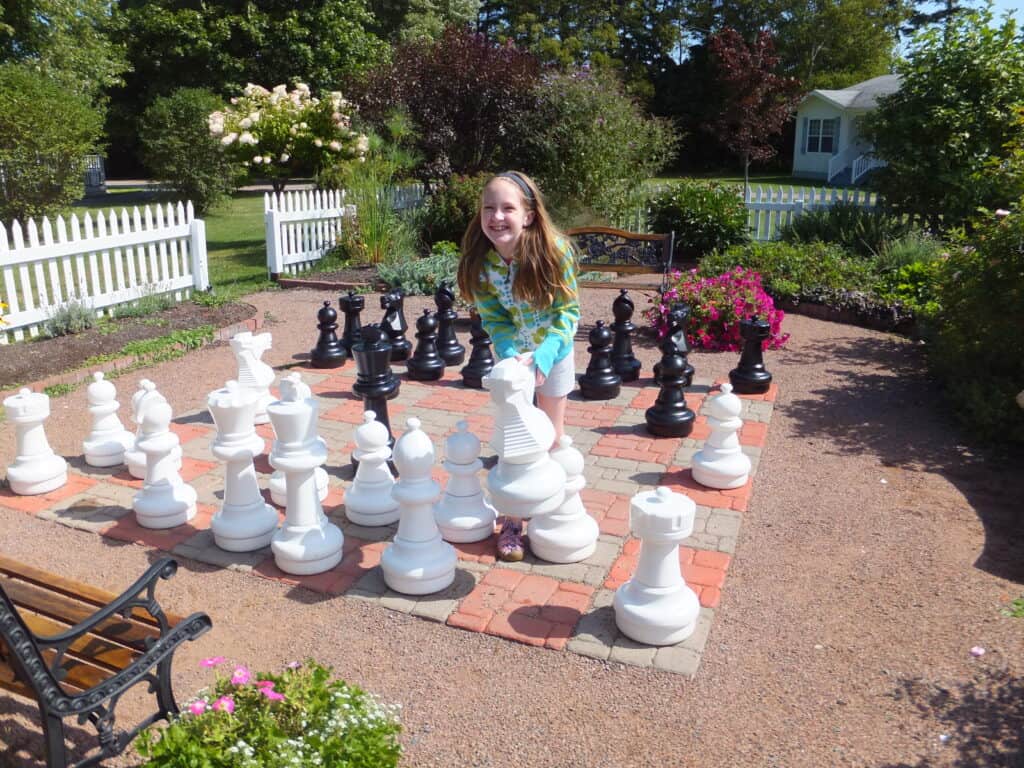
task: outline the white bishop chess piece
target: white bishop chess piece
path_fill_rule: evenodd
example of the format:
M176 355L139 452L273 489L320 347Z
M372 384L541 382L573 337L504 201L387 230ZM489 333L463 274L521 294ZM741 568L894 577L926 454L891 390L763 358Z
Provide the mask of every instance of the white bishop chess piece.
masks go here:
M285 473L287 494L285 522L274 535L271 544L277 567L288 574L309 575L329 571L341 561L344 537L340 529L324 515L317 490L314 470L327 461L327 447L317 436L318 405L314 398L302 396L309 390L301 387L301 378L296 375L281 379L279 386L281 399L270 404L267 408L277 439L269 459L271 465Z
M638 565L634 576L617 590L613 601L616 624L623 633L635 641L651 645L673 645L689 637L694 631L699 613L699 602L695 593L686 584L681 572L679 553L680 542L692 534L696 506L692 500L665 487L660 487L654 492L640 492L631 499L630 512L632 533L642 541Z
M741 487L747 483L751 467L750 458L742 452L737 434L744 424L740 417L743 402L733 393L731 383L722 383L720 395L710 399L708 403L708 422L711 432L700 451L691 458L692 475L695 481L707 487L718 489L733 489Z
M433 514L433 507L440 495L440 485L430 477L436 456L431 440L420 428L420 420L411 417L407 422L407 430L397 442L394 449L394 461L399 472L399 479L391 493L399 503L401 517L394 541L383 551L380 563L384 580L392 590L405 594L417 595L430 594L444 589L454 582L457 557L454 548L442 539Z
M456 426L456 432L447 438L445 445L445 461L443 465L449 476L444 495L434 509L435 519L445 541L463 543L480 541L492 536L497 515L495 509L484 497L478 475L483 465L479 457L481 445L479 439L469 431L467 421L459 421Z
M551 452L551 458L563 467L567 476L564 500L560 507L550 514L539 516L531 522L529 532L530 547L535 556L547 561L557 563L572 563L584 560L594 553L599 535L599 527L596 520L586 512L580 494L586 483L583 473L585 464L583 456L572 444L572 438L566 435L560 439L558 447Z
M345 494L344 500L346 515L351 522L363 526L375 526L390 525L400 519L399 503L391 496L395 482L387 463L393 454L388 446L389 436L387 427L376 419L376 414L373 410L364 412L364 423L357 428L354 435L356 446L353 456L359 463L352 485Z
M87 397L92 418L92 427L89 435L83 442L83 453L87 464L96 467L111 467L124 463L125 452L134 446L134 435L125 429L118 416L119 403L116 399L117 393L113 383L105 379L103 372L94 372L93 381L87 388Z
M14 460L7 468L7 479L12 492L19 495L37 495L47 493L63 486L67 481L67 462L55 454L49 444L44 429L44 421L50 416L49 397L43 393L35 393L24 387L15 395L6 398L3 402L6 416L16 426L16 454Z
M235 356L238 368L237 380L242 388L250 391L257 398L254 419L255 425L269 422L267 407L273 400L270 389L275 377L273 368L261 360L262 355L273 346L271 333L254 334L247 331L234 335L229 342Z
M146 457L144 452L137 447L138 441L142 438L143 432L142 424L147 408L156 403L167 403L166 398L156 390L156 385L148 379L141 379L138 384L138 388L132 398L132 421L137 427L132 445L125 451L124 458L131 476L138 479L144 479L146 475ZM180 470L182 451L179 443L172 452L176 468Z
M143 488L134 496L133 506L138 524L142 527L154 529L164 529L181 525L192 519L196 513L196 491L184 482L178 471L178 464L174 456L175 447L180 449L178 436L169 430L172 414L171 406L164 401L153 403L146 408L142 423L142 435L136 441L136 447L146 455L146 470Z
M214 457L225 463L225 491L222 505L211 521L211 529L217 546L227 551L238 552L253 551L269 545L278 525L278 512L265 502L260 492L253 459L263 451L264 441L254 430L253 415L256 405L256 400L233 380L227 382L224 388L213 391L208 396L207 405L217 429L217 435L210 449Z
M287 503L287 497L285 473L276 469L272 474L268 484L273 503L281 507L285 507ZM329 478L327 472L319 465L314 471L315 482L318 492L318 497L321 502L325 499L329 491ZM303 382L299 373L293 372L286 377L297 390L300 399L312 398L312 393L308 385ZM327 450L325 442L317 435L317 440L324 445L324 450ZM272 453L274 449L272 445Z

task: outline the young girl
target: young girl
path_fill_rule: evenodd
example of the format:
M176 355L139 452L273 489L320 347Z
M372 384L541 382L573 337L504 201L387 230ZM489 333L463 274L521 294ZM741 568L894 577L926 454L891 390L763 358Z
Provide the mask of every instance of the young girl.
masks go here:
M547 414L555 428L555 445L563 434L567 395L575 386L573 343L580 315L574 254L567 238L554 227L535 182L520 172L504 172L490 179L483 189L480 213L469 225L462 241L462 256L457 273L461 295L473 301L498 358L514 357L535 370L538 406ZM505 518L498 540L498 557L512 562L524 558L521 522Z

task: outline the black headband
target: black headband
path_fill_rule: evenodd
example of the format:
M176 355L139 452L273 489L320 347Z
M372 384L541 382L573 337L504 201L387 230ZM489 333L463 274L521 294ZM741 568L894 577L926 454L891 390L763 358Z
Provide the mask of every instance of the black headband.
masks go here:
M503 178L511 180L519 187L526 198L531 202L535 201L534 195L528 184L526 182L518 173L509 171L511 172L504 172L497 175L496 178Z

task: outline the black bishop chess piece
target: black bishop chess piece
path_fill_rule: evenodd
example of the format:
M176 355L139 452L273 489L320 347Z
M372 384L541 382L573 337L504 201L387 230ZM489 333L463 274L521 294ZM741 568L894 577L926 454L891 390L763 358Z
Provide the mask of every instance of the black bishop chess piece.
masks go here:
M612 366L612 331L605 326L604 321L599 320L589 334L590 345L587 350L592 354L585 373L579 379L580 394L586 399L593 400L606 400L615 398L620 393L621 379Z
M762 394L768 391L772 381L772 375L765 367L763 359L763 343L770 337L771 329L768 321L751 316L740 322L740 334L744 341L738 366L729 373L729 379L736 394Z
M354 343L352 352L356 366L356 380L353 386L353 393L364 402L364 411L373 411L376 415L376 420L387 428L389 437L388 445L393 448L395 441L391 431L387 402L398 394L400 387L400 381L394 374L390 366L391 346L383 329L378 324L370 324L362 327L359 339Z
M694 412L686 406L684 391L687 361L685 357L671 336L667 336L661 343L662 358L659 364L659 376L660 390L655 404L646 410L645 419L648 431L655 436L664 437L686 437L692 432L696 416Z
M691 386L695 370L688 360L688 356L690 352L686 335L689 317L691 311L688 305L681 303L672 304L668 317L668 331L665 339L673 342L684 361L683 372L683 387ZM661 361L653 366L654 383L660 386Z
M482 378L491 372L494 364L494 360L491 348L491 340L489 334L483 329L482 320L478 314L473 313L471 317L470 342L472 349L468 364L461 369L464 386L482 390Z
M344 328L341 343L351 357L353 345L359 340L361 329L360 313L365 307L365 298L351 290L339 298L339 306L344 315Z
M426 381L434 381L440 379L445 369L445 362L438 353L437 343L438 331L438 321L436 317L429 309L425 308L422 315L416 320L416 331L417 344L412 356L406 362L408 376L411 380Z
M347 357L346 351L336 335L337 323L337 312L331 305L331 301L325 301L317 316L318 320L319 335L315 346L311 351L311 366L315 368L336 368L343 365Z
M642 366L641 362L634 357L631 340L636 328L631 321L635 308L633 301L629 298L627 289L622 288L612 307L615 320L611 327L614 334L614 339L612 353L612 365L622 382L631 382L637 380Z
M411 352L412 344L405 336L408 326L404 313L404 303L405 293L401 287L392 290L382 295L380 299L381 308L385 311L381 324L388 336L391 346L391 362L397 362L406 360Z
M437 347L438 351L446 366L454 366L459 365L465 360L465 347L460 344L456 336L454 323L457 318L457 314L453 307L455 302L455 294L450 283L442 280L435 293L434 298L437 309L437 317L439 322Z

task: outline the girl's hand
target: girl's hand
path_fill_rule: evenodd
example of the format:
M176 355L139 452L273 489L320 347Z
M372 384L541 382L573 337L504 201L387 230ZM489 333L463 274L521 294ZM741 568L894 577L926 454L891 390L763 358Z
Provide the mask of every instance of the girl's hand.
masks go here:
M546 376L541 372L539 368L535 368L536 380L536 386L539 387L543 385L546 380Z

